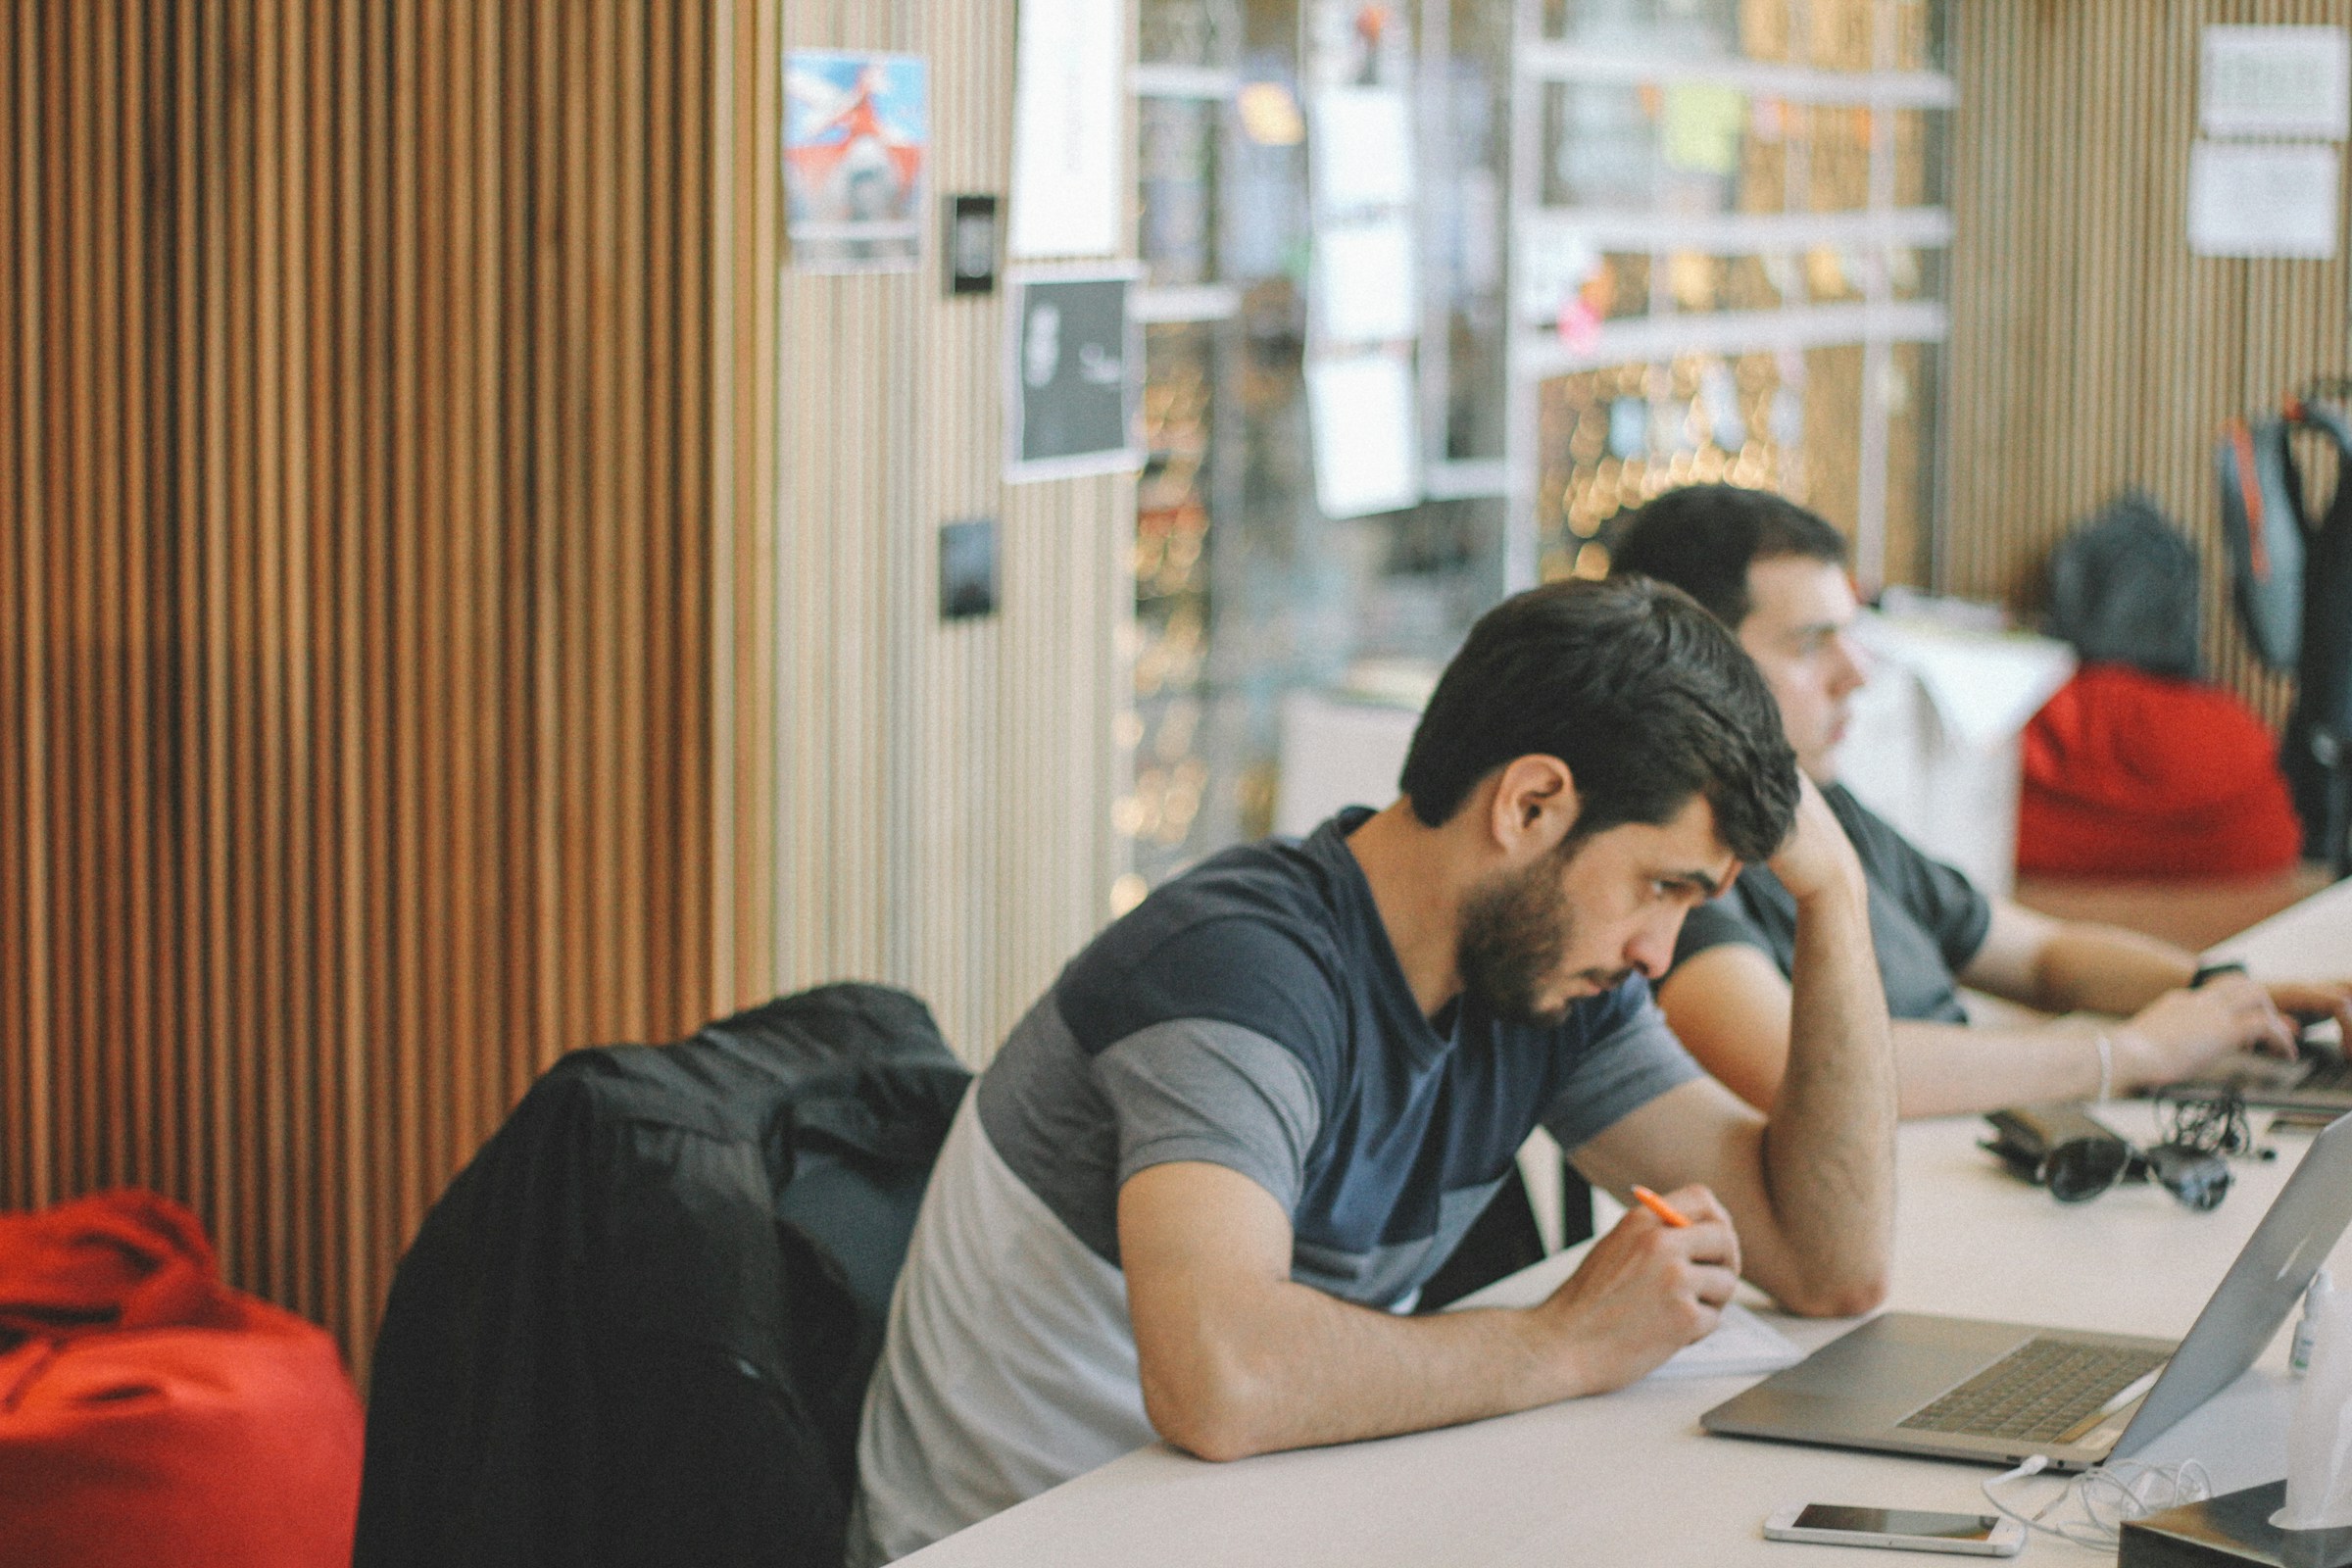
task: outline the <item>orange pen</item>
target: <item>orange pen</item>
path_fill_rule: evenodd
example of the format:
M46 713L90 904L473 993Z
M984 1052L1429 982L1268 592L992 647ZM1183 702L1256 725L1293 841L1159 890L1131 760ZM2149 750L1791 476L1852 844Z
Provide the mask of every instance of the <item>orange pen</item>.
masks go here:
M1641 1185L1634 1185L1631 1190L1634 1197L1668 1226L1674 1228L1687 1228L1692 1223L1654 1192Z

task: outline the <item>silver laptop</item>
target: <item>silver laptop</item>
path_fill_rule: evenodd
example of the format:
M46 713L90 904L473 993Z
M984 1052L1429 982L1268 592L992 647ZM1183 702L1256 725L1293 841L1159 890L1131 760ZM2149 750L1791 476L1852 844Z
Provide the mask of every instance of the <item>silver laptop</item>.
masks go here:
M1885 1312L1704 1415L1703 1427L1719 1434L2005 1463L2044 1454L2054 1470L2077 1470L2136 1452L2248 1369L2267 1347L2352 1218L2352 1115L2320 1133L2183 1340L2173 1342L1900 1312Z

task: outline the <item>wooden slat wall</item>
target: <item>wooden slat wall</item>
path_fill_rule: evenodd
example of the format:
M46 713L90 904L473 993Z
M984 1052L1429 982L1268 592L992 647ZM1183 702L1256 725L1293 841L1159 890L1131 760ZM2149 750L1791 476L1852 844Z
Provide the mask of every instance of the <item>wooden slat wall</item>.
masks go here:
M2206 557L2205 643L2211 670L2276 720L2283 716L2288 685L2255 666L2230 607L2212 460L2212 442L2228 416L2275 406L2280 394L2312 374L2352 368L2346 311L2352 262L2192 259L2186 247L2186 164L2195 126L2199 27L2209 24L2352 23L2349 0L1968 0L1950 5L1953 64L1962 96L1954 129L1954 247L1949 387L1950 492L1937 562L1941 586L2033 609L2041 604L2047 549L2070 525L2123 487L2144 488L2197 540Z
M1001 415L1005 297L944 299L934 258L919 272L855 276L785 272L782 580L784 631L780 971L787 986L843 976L884 977L926 998L958 1052L977 1064L1108 912L1110 884L1125 865L1109 817L1125 767L1113 724L1129 688L1134 486L1125 476L1004 486ZM784 0L785 38L792 47L893 50L929 60L932 99L934 194L1008 189L1015 0ZM937 612L937 530L943 521L977 514L999 518L1001 615L943 624Z
M199 1211L234 1281L331 1325L362 1355L394 1259L433 1196L550 1058L581 1043L666 1036L773 988L776 0L682 5L426 0L22 0L0 14L0 1205L21 1208L118 1183L159 1188Z

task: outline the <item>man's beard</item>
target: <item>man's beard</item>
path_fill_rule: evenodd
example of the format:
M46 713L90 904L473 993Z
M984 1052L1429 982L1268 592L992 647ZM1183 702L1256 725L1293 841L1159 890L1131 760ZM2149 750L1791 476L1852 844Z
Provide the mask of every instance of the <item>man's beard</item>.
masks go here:
M1463 907L1455 960L1466 992L1491 1015L1504 1022L1549 1026L1565 1020L1570 1003L1545 1005L1541 991L1572 945L1575 927L1574 914L1562 883L1563 874L1583 844L1572 841L1515 872L1498 873L1471 891ZM1586 970L1579 976L1603 991L1614 989L1630 971Z

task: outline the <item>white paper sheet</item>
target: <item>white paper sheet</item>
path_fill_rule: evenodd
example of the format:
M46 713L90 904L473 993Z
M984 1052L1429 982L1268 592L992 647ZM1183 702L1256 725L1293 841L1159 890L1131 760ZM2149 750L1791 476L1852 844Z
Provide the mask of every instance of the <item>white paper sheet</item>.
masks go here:
M1396 89L1351 87L1325 89L1313 98L1310 151L1316 208L1326 214L1409 204L1413 198L1415 158L1406 94Z
M1412 234L1406 223L1399 219L1328 227L1314 236L1315 304L1322 331L1335 343L1353 344L1395 340L1418 336L1419 303Z
M1402 509L1419 501L1418 448L1409 362L1394 354L1374 353L1314 362L1306 369L1317 501L1326 516L1342 518Z
M1674 1379L1707 1377L1757 1376L1797 1363L1806 1353L1778 1329L1736 1300L1727 1305L1713 1333L1682 1350L1648 1374L1650 1378ZM1481 1290L1445 1309L1484 1307L1524 1308L1539 1304L1569 1276L1584 1254L1572 1248ZM1625 1209L1605 1192L1594 1191L1594 1223L1602 1235L1612 1228Z
M1665 1379L1736 1376L1758 1376L1796 1364L1806 1353L1772 1325L1736 1301L1727 1304L1713 1333L1684 1348L1649 1374L1650 1378Z
M1124 206L1121 182L1126 122L1123 71L1125 30L1124 0L1019 0L1008 254L1015 259L1112 255L1119 250Z
M2295 137L2341 140L2352 130L2352 33L2337 25L2210 25L2202 28L2198 102L2201 131L2210 136Z
M2192 144L2189 169L2188 235L2191 252L2201 256L2332 259L2337 251L2340 152L2334 145L2200 142Z

